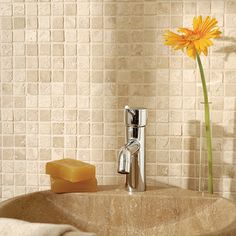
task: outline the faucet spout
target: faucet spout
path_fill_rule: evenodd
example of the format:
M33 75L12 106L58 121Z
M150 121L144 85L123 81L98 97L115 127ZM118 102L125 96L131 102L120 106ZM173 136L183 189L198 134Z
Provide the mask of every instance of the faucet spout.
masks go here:
M136 140L135 139L131 139L126 145L121 148L119 153L118 160L118 173L123 174L129 174L132 162L132 158L131 157L138 151L140 147L140 143Z

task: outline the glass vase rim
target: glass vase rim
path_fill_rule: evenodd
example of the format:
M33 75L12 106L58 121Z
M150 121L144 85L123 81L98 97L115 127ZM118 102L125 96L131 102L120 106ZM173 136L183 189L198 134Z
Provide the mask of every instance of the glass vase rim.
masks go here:
M201 101L200 104L205 105L203 104L207 104L203 101ZM209 105L213 105L211 104L214 102L210 101L208 103Z

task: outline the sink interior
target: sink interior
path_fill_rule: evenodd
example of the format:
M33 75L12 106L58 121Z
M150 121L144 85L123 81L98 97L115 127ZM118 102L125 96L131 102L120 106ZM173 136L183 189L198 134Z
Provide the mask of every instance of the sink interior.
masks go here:
M233 230L236 217L236 206L228 200L213 196L208 196L202 197L200 193L190 191L172 187L154 188L149 188L145 193L135 193L131 195L123 189L116 186L101 187L97 193L85 193L55 194L49 191L38 192L15 198L0 204L0 217L7 217L25 220L32 222L53 223L66 223L71 224L85 231L95 232L99 235L158 235L219 235L218 232ZM220 235L229 235L227 234L219 234Z

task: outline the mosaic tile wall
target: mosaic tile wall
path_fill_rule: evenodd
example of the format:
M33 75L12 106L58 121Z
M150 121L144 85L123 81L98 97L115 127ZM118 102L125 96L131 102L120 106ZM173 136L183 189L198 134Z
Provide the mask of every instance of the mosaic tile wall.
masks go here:
M163 45L163 30L170 28L174 30L181 25L190 26L194 15L211 15L216 17L224 35L210 51L210 56L204 60L212 104L212 116L214 156L214 179L215 191L226 197L234 198L236 193L236 128L235 124L236 92L236 1L210 0L189 1L175 0L132 0L90 0L0 0L0 21L1 117L0 124L1 188L0 192L2 200L18 195L49 188L49 178L45 174L44 166L47 161L68 157L80 159L95 164L97 168L97 176L100 184L117 184L124 183L124 177L116 174L117 151L124 142L123 108L127 103L131 106L142 106L148 108L149 116L147 131L147 183L157 185L158 181L190 189L198 189L198 182L201 112L202 97L200 79L195 62L179 52L174 52Z

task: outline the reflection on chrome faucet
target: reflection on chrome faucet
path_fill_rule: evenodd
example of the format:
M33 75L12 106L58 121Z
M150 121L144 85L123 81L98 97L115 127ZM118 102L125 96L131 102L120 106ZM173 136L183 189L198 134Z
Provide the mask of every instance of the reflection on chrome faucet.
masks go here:
M129 192L138 192L145 191L146 184L145 163L145 128L147 121L147 110L144 108L130 108L127 106L125 106L125 113L126 135L126 143L120 150L118 158L118 173L122 174L126 174L126 187Z

